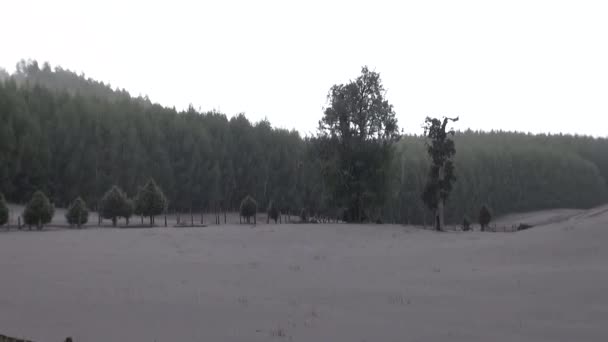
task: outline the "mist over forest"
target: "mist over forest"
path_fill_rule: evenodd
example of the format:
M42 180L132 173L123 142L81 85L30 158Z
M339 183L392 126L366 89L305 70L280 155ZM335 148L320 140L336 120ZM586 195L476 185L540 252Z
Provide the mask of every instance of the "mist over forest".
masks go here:
M243 113L231 117L215 111L201 112L193 108L181 111L155 104L146 97L134 97L124 90L119 90L60 67L22 61L12 75L0 69L0 190L11 203L26 203L37 189L43 191L57 207L65 207L80 195L92 209L112 185L117 185L132 197L148 178L155 179L167 197L170 211L227 209L236 210L244 197L251 194L264 209L271 200L284 212L299 213L304 207L313 215L338 216L343 208L327 175L332 167L331 160L323 158L326 146L322 135L302 136L297 131L274 128L269 121L251 122ZM491 207L495 215L551 208L589 208L608 201L608 139L583 136L531 134L502 131L498 128L493 132L457 131L454 137L456 152L454 160L456 181L446 204L446 222L462 222L464 216L475 218L482 204ZM418 224L432 222L432 214L421 200L430 164L422 129L419 135L403 135L390 144L390 163L380 165L372 172L382 175L382 184L365 184L361 194L368 194L365 217L376 221ZM373 167L371 160L360 160L365 165Z

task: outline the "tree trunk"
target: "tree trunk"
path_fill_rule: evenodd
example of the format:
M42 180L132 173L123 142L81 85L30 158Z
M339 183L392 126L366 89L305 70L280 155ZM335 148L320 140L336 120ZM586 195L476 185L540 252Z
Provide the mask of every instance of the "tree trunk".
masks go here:
M152 214L149 218L150 226L154 225L153 224L153 218Z
M113 217L112 220L113 227L116 227L117 219L116 217Z
M439 200L438 207L436 211L436 218L435 222L437 231L441 231L444 230L444 205L443 201Z

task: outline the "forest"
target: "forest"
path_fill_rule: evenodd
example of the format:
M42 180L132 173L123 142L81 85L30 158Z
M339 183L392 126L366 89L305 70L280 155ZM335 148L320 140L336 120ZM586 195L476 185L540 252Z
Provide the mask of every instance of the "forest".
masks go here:
M193 108L180 111L153 103L147 98L133 97L126 92L62 68L21 61L13 75L0 70L0 192L12 203L26 203L37 189L47 194L56 207L66 207L80 195L92 210L106 191L116 184L132 197L148 179L153 178L166 195L170 211L227 209L235 210L245 196L250 195L265 209L271 200L283 212L299 213L304 207L313 215L337 216L341 206L331 188L327 158L323 158L327 134L333 134L327 127L316 136L301 136L297 131L275 128L267 121L251 122L243 113L231 117L219 112L201 112ZM454 135L456 150L454 161L456 179L445 208L446 222L459 223L466 217L475 219L481 205L488 205L496 215L550 208L588 208L608 201L608 139L584 136L532 134L497 131L485 132L461 130ZM377 167L383 183L367 185L384 196L369 196L370 218L385 222L419 224L432 222L432 215L421 200L430 163L422 130L419 135L401 135L389 141L382 153L391 153L390 163Z

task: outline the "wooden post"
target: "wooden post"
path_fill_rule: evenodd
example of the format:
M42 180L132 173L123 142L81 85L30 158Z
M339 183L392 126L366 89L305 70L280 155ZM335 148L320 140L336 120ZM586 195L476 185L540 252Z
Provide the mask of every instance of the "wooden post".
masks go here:
M204 224L204 211L205 210L201 209L201 219L200 221L201 225Z
M192 226L194 226L194 222L193 217L192 209L190 209L191 223Z
M227 217L226 210L224 210L224 222L226 225L227 221Z
M21 216L18 216L18 230L21 230Z
M165 212L164 217L164 226L167 227L167 216Z

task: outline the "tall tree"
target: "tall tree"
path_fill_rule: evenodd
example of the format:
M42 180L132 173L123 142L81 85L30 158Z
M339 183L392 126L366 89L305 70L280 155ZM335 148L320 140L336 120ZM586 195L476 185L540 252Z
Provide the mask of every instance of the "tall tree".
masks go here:
M453 182L456 180L454 169L453 157L456 152L455 145L452 137L455 133L453 129L446 131L448 122L456 122L459 118L444 118L442 121L436 118L427 117L425 121L425 136L430 140L427 140L427 151L431 160L431 164L426 185L423 193L422 198L427 207L435 212L434 219L434 224L437 230L442 230L444 227L444 205L452 189Z
M332 190L338 206L346 207L350 221L365 221L373 211L384 203L388 186L387 177L392 155L392 143L398 140L398 126L393 107L385 98L385 91L380 78L380 74L363 67L360 76L346 84L333 85L328 94L329 106L325 109L323 118L319 123L320 139L324 140L323 147L324 151L323 156L326 162L325 173L328 185Z

